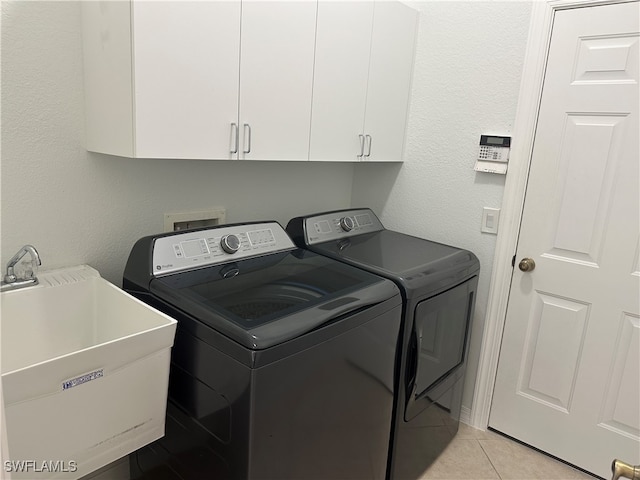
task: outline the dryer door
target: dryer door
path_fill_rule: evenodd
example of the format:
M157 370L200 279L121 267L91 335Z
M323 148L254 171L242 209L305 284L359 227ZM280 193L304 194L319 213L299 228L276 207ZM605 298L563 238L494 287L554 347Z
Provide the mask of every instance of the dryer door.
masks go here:
M437 400L456 381L464 374L464 365L469 335L471 315L473 310L478 277L473 278L453 288L419 303L414 312L413 329L407 357L406 380L407 402L404 418L408 422Z

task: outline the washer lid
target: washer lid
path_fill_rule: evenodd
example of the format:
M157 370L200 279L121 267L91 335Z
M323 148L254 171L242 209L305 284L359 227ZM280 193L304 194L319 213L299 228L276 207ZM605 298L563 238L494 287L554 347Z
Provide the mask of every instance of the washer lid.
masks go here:
M394 280L403 286L408 296L419 291L422 296L427 290L437 291L441 286L448 287L456 284L478 271L479 263L474 254L469 251L389 230L382 230L372 233L367 233L313 245L308 247L317 252L366 269Z
M191 271L181 272L153 279L149 287L153 294L250 349L263 349L297 337L347 313L379 303L399 293L393 283L369 273L308 251L296 249L290 251L271 254Z

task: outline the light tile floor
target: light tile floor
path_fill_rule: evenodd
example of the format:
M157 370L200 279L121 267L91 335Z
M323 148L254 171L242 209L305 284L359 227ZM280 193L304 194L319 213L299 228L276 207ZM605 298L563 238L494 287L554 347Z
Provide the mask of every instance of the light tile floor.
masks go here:
M598 479L554 459L493 432L478 430L460 423L459 431L447 448L434 463L420 476L420 480L565 480L579 479L592 480ZM81 480L129 480L128 457L125 458L85 477Z
M593 480L597 478L575 469L561 462L491 431L481 431L461 423L458 433L438 459L421 475L420 480L482 480L486 479L507 480L569 480L578 479Z

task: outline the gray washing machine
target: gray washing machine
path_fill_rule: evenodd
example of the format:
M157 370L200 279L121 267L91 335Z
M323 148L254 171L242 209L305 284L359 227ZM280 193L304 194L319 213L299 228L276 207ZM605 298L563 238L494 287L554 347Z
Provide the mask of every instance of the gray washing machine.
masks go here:
M403 297L403 310L401 330L397 351L393 423L388 455L388 479L417 479L438 456L457 432L460 415L467 352L479 272L479 262L474 254L465 250L385 229L372 210L364 208L329 212L294 218L287 224L287 231L298 246L385 277L397 284Z
M144 237L133 246L124 273L123 288L138 298L175 318L178 322L171 361L168 404L165 437L130 455L131 478L164 479L271 479L384 478L394 399L394 355L399 333L402 301L398 288L391 281L306 250L298 249L276 221L230 225Z

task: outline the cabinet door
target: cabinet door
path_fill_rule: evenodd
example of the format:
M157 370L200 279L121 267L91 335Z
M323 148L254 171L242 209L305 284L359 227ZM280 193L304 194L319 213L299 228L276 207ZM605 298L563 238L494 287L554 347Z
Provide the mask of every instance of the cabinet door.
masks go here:
M152 2L134 1L132 6L134 40L133 45L134 82L135 150L136 157L210 159L227 159L233 156L231 152L235 146L235 135L231 123L237 124L238 108L240 20L241 2Z
M240 158L264 160L308 160L316 16L317 3L310 1L291 2L246 0L242 4L242 20L240 82L240 119L241 127Z
M86 124L86 148L90 151L127 157L134 157L132 93L131 13L129 2L91 2L81 2L82 15L84 75L84 93Z
M355 161L361 153L361 137L363 132L374 3L370 1L345 1L319 0L318 8L311 130L310 151L310 160L334 160Z
M418 13L413 9L399 2L377 1L375 5L367 97L364 133L369 135L365 153L371 153L364 160L377 161L401 161L402 157L410 96Z

